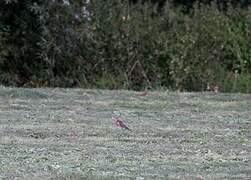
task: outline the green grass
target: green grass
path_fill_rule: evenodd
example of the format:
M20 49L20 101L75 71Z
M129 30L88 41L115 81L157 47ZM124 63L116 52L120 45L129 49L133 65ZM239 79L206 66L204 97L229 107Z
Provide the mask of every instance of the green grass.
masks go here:
M0 179L48 179L168 179L247 179L251 177L250 155L251 142L250 138L251 130L251 94L181 93L167 92L151 92L145 97L138 97L136 92L130 91L120 91L69 89L26 89L6 88L0 87ZM121 130L114 125L111 119L113 111L119 111L126 124L133 130L132 132Z

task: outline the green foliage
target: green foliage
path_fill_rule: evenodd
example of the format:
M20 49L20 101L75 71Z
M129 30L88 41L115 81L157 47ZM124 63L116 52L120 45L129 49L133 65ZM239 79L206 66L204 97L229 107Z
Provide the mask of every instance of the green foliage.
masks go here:
M73 1L27 0L23 1L13 0L0 1L0 82L6 85L30 86L93 87L115 89L119 88L134 89L142 89L146 87L158 88L163 87L182 90L195 91L206 90L207 85L220 86L220 91L231 92L250 92L251 86L249 79L251 72L251 14L249 9L234 8L230 6L223 12L219 10L217 4L213 3L204 5L195 3L193 8L188 13L184 13L183 9L170 3L166 4L161 13L158 13L158 7L148 3L137 3L132 5L126 0L113 0L105 1L93 0L89 2L79 0Z
M42 79L41 85L66 87L79 86L86 85L86 80L85 73L86 75L85 58L81 55L85 49L84 44L81 44L84 40L88 34L87 31L87 27L86 20L81 17L81 9L83 5L80 1L75 1L70 7L66 2L66 4L59 1L49 1L41 7L42 11L43 27L42 37L39 43L41 49L40 58L44 60L45 68L43 72L42 77L40 76L37 78Z
M159 15L157 15L154 8L148 4L142 5L138 4L131 8L126 1L119 1L121 2L115 1L104 2L102 3L93 1L91 5L91 10L93 11L91 24L92 44L93 51L100 51L95 53L93 59L97 59L94 69L97 73L102 75L103 72L112 74L116 76L122 74L124 75L124 81L128 89L129 88L139 88L145 85L151 86L152 81L155 81L157 74L156 70L157 68L157 60L161 53L163 45L165 44L165 39L160 39L163 37L156 32L160 31L160 20Z
M30 77L37 75L42 65L42 61L38 58L38 54L40 50L37 43L40 39L41 35L41 28L40 23L38 20L39 11L35 11L33 7L36 7L39 1L35 2L31 0L20 1L16 0L11 1L7 0L5 1L1 1L0 6L0 21L2 26L7 30L8 36L6 37L4 45L6 50L8 51L8 55L2 60L1 67L1 80L4 84L11 85L23 85L30 80Z
M1 63L3 62L5 57L8 56L9 50L6 45L6 41L8 36L8 33L1 31L0 32L0 63Z
M234 72L235 68L243 69L239 72L246 71L250 68L250 37L247 32L250 32L247 25L251 21L246 17L241 17L236 13L242 11L239 9L229 9L229 16L221 12L216 7L214 3L209 6L204 6L200 7L195 5L190 15L186 15L174 14L179 17L174 17L174 22L171 29L176 31L169 33L171 41L166 53L170 56L170 74L173 80L175 87L179 89L194 90L205 90L206 84L217 84L227 91L231 91L232 90L222 86L221 81L226 78L226 72ZM247 26L238 29L237 31L238 26L235 22L241 22L236 20L237 16ZM177 19L179 19L179 23L176 23Z

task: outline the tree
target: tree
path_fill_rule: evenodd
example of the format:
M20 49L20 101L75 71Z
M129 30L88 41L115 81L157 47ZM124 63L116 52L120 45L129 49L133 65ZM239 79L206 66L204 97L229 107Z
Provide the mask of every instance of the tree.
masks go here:
M10 34L6 37L6 47L8 50L8 55L6 56L1 64L1 75L2 73L1 80L5 79L8 74L13 81L8 83L9 84L21 86L26 82L41 68L42 62L37 53L40 51L39 43L42 32L42 25L39 20L40 10L39 5L44 1L36 0L5 0L0 2L0 18L1 26L6 29L6 33Z

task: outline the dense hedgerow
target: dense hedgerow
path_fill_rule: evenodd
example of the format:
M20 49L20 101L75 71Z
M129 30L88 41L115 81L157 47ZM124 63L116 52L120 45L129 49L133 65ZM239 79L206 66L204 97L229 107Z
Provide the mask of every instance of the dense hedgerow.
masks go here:
M84 1L52 1L48 0L42 1L28 0L24 1L2 1L0 8L0 80L2 84L9 85L39 87L37 86L87 87L116 89L120 88L133 89L141 89L146 87L157 88L169 88L178 90L197 91L206 90L207 86L219 86L221 91L228 92L251 92L251 11L247 7L241 8L237 6L225 5L224 12L215 1L207 4L195 3L189 11L185 11L182 7L167 2L163 8L149 3L139 3L131 4L124 0L113 0L105 1L93 0L88 3Z

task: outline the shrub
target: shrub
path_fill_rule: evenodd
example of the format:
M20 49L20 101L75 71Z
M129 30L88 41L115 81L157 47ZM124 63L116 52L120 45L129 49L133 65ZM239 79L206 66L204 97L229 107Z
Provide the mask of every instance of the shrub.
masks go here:
M206 89L207 84L212 84L217 85L226 91L231 91L231 88L222 87L226 85L222 83L223 79L226 79L229 72L234 72L237 68L239 73L250 71L250 36L248 32L250 33L250 26L247 25L250 21L247 16L247 12L240 9L229 9L228 14L219 11L215 3L203 6L195 5L190 14L182 14L178 13L174 14L174 17L169 17L171 24L171 33L169 30L169 38L171 41L166 51L168 59L165 60L169 62L169 74L172 78L173 84L177 89L193 91L200 91Z
M251 10L230 6L221 11L217 3L195 3L193 8L187 11L171 3L166 3L159 14L159 6L149 3L140 3L130 4L128 0L113 0L105 1L93 0L89 2L80 0L72 1L61 1L39 0L11 1L0 1L0 82L6 85L29 86L33 87L44 86L77 87L93 87L115 89L121 88L132 89L142 89L147 87L156 88L164 87L174 89L193 91L201 91L206 89L207 84L219 86L221 91L230 92L250 92L251 87L248 79L251 73Z

